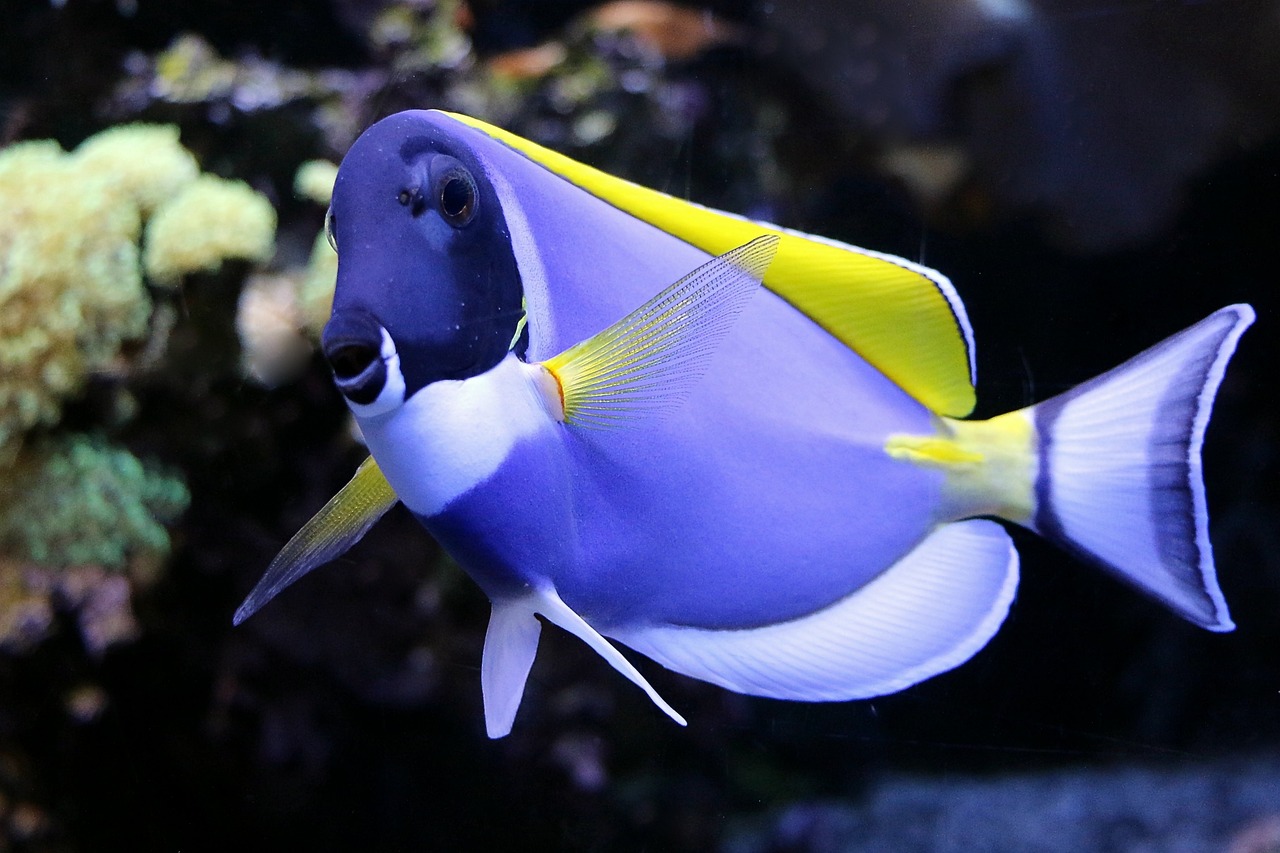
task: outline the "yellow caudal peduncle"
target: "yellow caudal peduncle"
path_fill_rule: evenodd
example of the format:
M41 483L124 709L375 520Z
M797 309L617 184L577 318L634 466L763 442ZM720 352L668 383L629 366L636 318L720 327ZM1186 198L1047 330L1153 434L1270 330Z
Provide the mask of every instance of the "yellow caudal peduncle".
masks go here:
M967 421L943 417L939 419L939 433L929 436L902 434L890 435L885 443L885 452L893 458L919 466L941 470L946 476L944 491L948 504L956 518L984 515L993 515L1021 524L1029 524L1035 511L1035 483L1038 472L1038 444L1032 418L1025 410L1012 412L989 420Z

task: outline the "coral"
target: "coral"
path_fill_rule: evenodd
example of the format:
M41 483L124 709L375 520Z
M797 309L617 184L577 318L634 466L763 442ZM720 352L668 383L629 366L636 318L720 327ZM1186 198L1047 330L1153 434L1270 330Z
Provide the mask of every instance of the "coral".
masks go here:
M87 373L105 366L117 353L123 341L142 336L152 307L139 272L137 240L141 229L141 209L124 187L94 167L97 154L84 162L64 154L54 142L20 143L0 153L0 465L13 456L23 432L38 424L55 422L63 400L78 391Z
M48 572L9 558L0 558L0 648L7 650L25 650L35 645L51 628L54 616L50 595L52 584Z
M318 338L331 310L337 272L337 255L323 230L314 240L306 269L302 275L298 299L303 328L312 338ZM338 166L328 161L315 160L304 163L297 171L294 180L295 193L326 206L330 203Z
M180 145L177 127L165 125L130 124L109 128L89 138L75 150L74 159L81 173L93 173L110 182L118 193L133 200L144 217L149 216L158 207L196 179L200 171L194 156Z
M28 429L57 422L63 401L77 394L90 374L111 369L125 342L144 336L153 307L141 274L139 241L146 222L147 245L144 257L151 276L170 285L184 272L216 268L224 257L264 260L273 252L275 214L267 200L242 184L200 175L194 157L180 145L175 127L136 124L111 128L90 138L69 155L51 140L23 142L0 151L0 468L13 459Z
M56 567L90 564L121 570L131 560L153 560L167 554L170 542L164 524L175 520L188 504L188 492L180 479L147 466L129 452L88 436L47 438L24 447L0 486L0 553L39 564Z
M235 258L261 262L269 260L274 251L276 216L274 209L264 197L242 182L227 180L210 175L201 175L177 195L160 206L147 224L143 262L147 275L158 284L175 284L184 274L201 271L216 272L224 259Z
M304 328L314 337L318 338L330 314L336 282L338 257L322 232L314 242L299 294L299 298Z
M280 275L261 275L253 277L242 292L237 309L236 325L242 348L242 364L247 374L265 385L275 386L295 378L301 371L311 350L311 341L318 339L331 310L337 271L337 256L323 231L314 239L307 265L304 269L292 269ZM314 159L303 164L295 173L294 188L296 194L324 205L329 203L337 168L332 162Z
M101 439L72 435L27 442L0 483L0 648L17 651L32 648L53 629L54 601L75 613L85 648L98 655L113 643L133 638L139 631L130 605L133 584L150 580L171 546L165 526L185 510L190 496L179 478L143 464L127 450L111 446Z
M133 639L139 630L131 605L131 579L98 566L88 565L64 569L50 568L7 558L0 558L0 651L17 652L29 651L53 631L56 605L74 610L84 646L94 654L100 654L112 644Z
M294 192L299 196L327 206L330 202L338 168L336 164L325 160L313 160L303 163L297 170L294 180Z
M311 351L311 346L302 332L303 319L299 298L298 274L266 275L252 276L241 292L237 308L236 327L241 344L243 368L252 378L269 387L277 386L297 376L304 366Z

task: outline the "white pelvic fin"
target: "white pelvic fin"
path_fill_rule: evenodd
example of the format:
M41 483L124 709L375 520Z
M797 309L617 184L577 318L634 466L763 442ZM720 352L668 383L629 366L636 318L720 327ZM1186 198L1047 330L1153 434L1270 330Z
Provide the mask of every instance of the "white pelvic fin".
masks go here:
M781 240L772 235L759 237L700 266L609 327L542 363L559 385L559 419L574 426L608 427L625 425L644 414L666 412L678 406L705 371L718 346L757 290Z
M681 726L687 725L687 721L665 701L630 662L600 634L567 605L552 588L535 592L536 600L533 605L537 612L559 627L578 637L601 656L616 670L643 690L660 709Z
M1234 627L1216 577L1201 466L1201 449L1214 398L1238 339L1255 318L1251 306L1234 305L1222 309L1110 371L1066 393L1031 407L1040 441L1041 462L1036 488L1035 530L1159 599L1185 618L1210 630L1227 631Z
M287 543L269 565L263 576L234 614L233 624L238 625L251 616L279 593L315 568L339 557L360 540L364 534L399 500L371 456L361 464L352 479L311 518Z
M863 698L895 692L965 662L987 643L1006 617L1018 582L1018 556L1007 534L995 521L973 520L945 525L866 586L830 606L802 618L757 628L719 631L688 627L650 627L613 631L610 635L675 671L746 694L805 701L836 701Z
M523 694L528 675L536 655L541 627L529 600L518 600L493 604L485 640L481 671L482 690L487 733L490 738L500 738L509 734Z

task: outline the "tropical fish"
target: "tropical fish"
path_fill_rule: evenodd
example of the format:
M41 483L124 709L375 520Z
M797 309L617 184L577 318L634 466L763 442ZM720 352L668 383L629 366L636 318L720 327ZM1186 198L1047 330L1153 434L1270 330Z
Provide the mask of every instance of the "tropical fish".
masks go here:
M503 737L512 725L537 648L541 617L581 638L678 722L684 722L611 642L611 638L680 673L747 694L810 701L848 700L894 692L963 663L984 646L1006 617L1019 579L1019 557L999 519L1033 529L1212 631L1234 627L1218 583L1209 536L1200 451L1215 394L1238 339L1255 315L1247 304L1226 307L1105 374L1059 396L989 420L964 420L975 404L973 335L963 305L946 276L910 261L718 212L612 177L470 117L413 110L378 121L357 140L340 166L327 225L340 262L333 311L321 344L372 455L353 478L288 544L235 615L238 624L304 573L342 553L401 500L487 594L493 604L480 669L488 734Z

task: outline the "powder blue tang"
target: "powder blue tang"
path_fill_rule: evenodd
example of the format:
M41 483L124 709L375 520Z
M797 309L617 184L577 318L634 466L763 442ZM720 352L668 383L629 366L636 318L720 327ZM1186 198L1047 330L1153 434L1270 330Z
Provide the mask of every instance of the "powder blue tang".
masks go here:
M349 548L395 501L402 501L486 592L493 604L482 669L487 729L494 738L510 731L538 645L540 617L576 634L683 723L607 637L678 671L744 693L812 701L852 699L892 692L956 666L983 647L1004 620L1018 584L1018 555L996 517L1038 531L1213 631L1232 628L1218 583L1208 533L1199 454L1214 395L1237 340L1254 316L1249 306L1229 306L1090 383L1040 404L986 421L963 420L973 406L973 341L964 307L945 276L907 261L699 207L613 178L471 118L413 110L377 122L355 143L339 169L328 226L339 257L338 284L323 347L373 458L290 543L236 615L239 622L304 573Z

